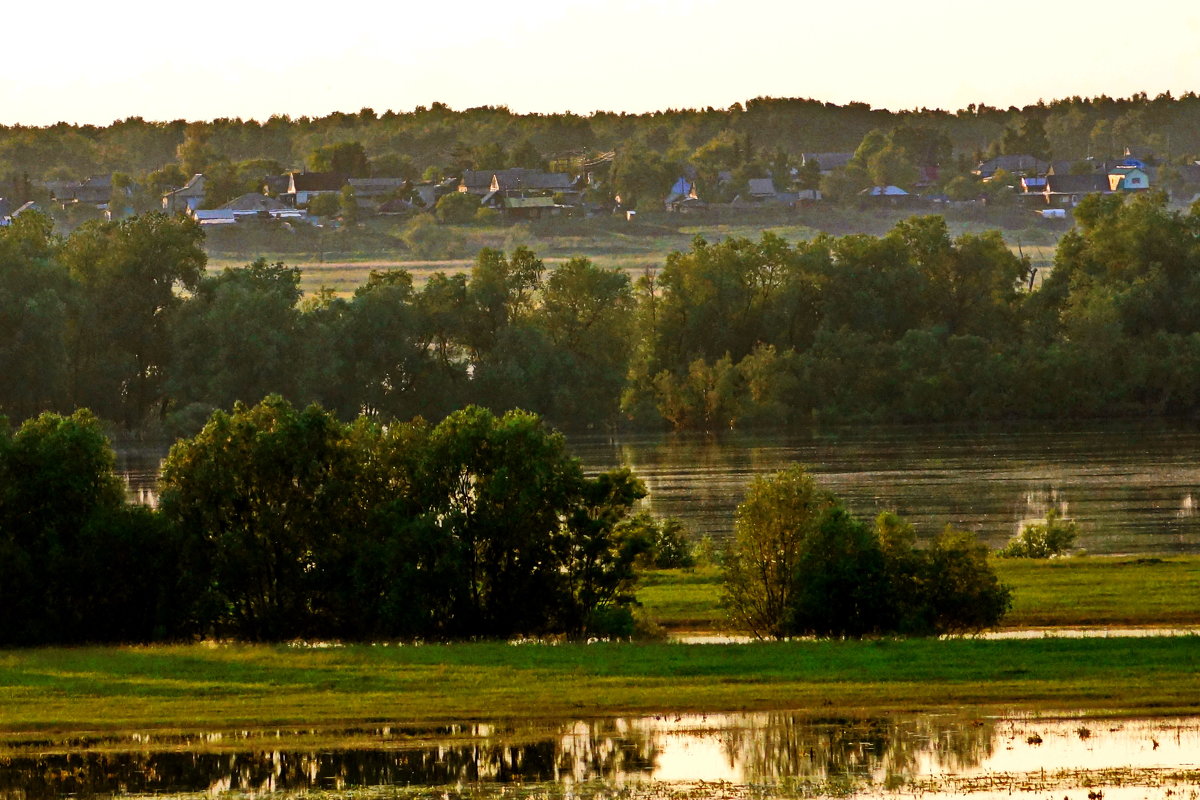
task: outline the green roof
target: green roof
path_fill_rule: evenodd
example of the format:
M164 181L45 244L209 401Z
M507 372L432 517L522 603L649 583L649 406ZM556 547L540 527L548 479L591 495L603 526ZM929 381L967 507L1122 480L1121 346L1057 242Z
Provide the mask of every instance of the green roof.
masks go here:
M505 207L512 209L529 208L552 208L555 204L553 197L510 198L504 198Z

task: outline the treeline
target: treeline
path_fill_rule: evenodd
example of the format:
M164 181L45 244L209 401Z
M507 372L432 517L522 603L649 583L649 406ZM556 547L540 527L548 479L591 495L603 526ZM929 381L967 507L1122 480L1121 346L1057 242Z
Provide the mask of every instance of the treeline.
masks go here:
M348 425L315 405L300 411L278 397L215 414L197 437L175 443L164 465L160 509L127 505L108 442L91 412L40 415L13 431L0 420L0 645L230 637L248 641L311 638L352 640L502 638L518 635L628 635L632 632L631 595L635 560L653 551L657 523L628 513L645 489L627 469L585 477L562 439L530 414L514 411L499 418L477 407L458 410L434 427L421 421L380 426L362 418Z
M888 137L914 164L941 167L949 179L988 154L1007 152L1074 160L1119 157L1127 146L1151 150L1162 160L1186 162L1200 154L1200 98L1196 94L1148 96L1143 93L1127 98L1069 98L1018 108L999 109L978 103L952 113L925 109L894 112L856 103L841 105L799 98L758 98L723 109L675 109L645 114L516 114L501 106L455 111L439 103L402 113L364 110L316 118L276 116L265 121L224 119L201 122L153 122L134 117L105 126L59 124L47 127L0 126L0 175L10 184L0 195L21 201L35 198L34 183L51 179L78 180L87 175L119 173L134 185L134 209L158 208L158 195L199 172L208 174L213 192L224 200L244 191L259 191L263 176L291 168L344 169L359 175L439 179L470 169L542 166L609 179L609 190L629 199L652 190L656 203L685 166L698 171L705 193L718 192L716 173L735 172L735 183L772 174L778 182L790 168L799 166L801 153L854 152L872 132ZM331 148L353 144L363 157L342 165L330 161ZM608 155L616 153L611 175L605 176Z
M361 415L377 420L440 419L456 408L476 403L498 413L522 407L566 428L618 425L714 430L739 426L800 424L816 419L928 421L1192 414L1200 407L1200 211L1174 212L1155 194L1124 200L1117 196L1087 198L1076 210L1077 227L1060 242L1052 272L1038 285L1030 268L996 233L952 238L940 217L912 217L881 237L859 235L791 243L769 233L758 240L700 241L637 280L578 258L548 268L531 250L482 250L470 274L436 274L418 288L404 270L376 273L349 298L301 294L299 269L262 262L207 275L199 230L192 222L155 215L85 226L63 240L38 215L23 215L0 235L0 412L16 419L84 407L134 430L194 434L214 410L277 393L302 406L315 401L347 421Z

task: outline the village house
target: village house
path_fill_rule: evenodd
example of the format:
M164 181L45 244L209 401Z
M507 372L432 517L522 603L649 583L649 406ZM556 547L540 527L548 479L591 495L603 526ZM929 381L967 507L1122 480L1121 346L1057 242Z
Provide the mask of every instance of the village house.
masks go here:
M577 181L573 180L565 173L549 173L539 170L519 168L512 168L503 170L464 170L459 187L459 192L467 192L484 197L498 193L523 196L535 193L549 195L557 194L576 195L581 192Z
M188 213L203 226L225 225L243 222L276 219L300 219L304 217L304 212L287 206L278 199L255 193L248 193L235 198L216 209L193 209Z
M672 186L664 202L665 208L668 212L684 213L700 211L707 209L707 204L699 199L695 182L684 176L680 176Z
M397 195L397 193L405 189L410 184L404 178L392 177L377 177L373 178L349 178L348 182L354 194L356 202L360 209L373 211L381 204Z
M340 173L303 172L292 172L288 174L289 179L286 191L279 194L279 199L291 208L306 208L312 198L324 194L340 194L342 188L348 184L347 176Z
M821 175L828 175L836 170L845 168L853 158L854 153L838 152L829 152L827 153L803 153L801 157L801 166L806 167L815 161Z
M1076 206L1085 195L1098 193L1103 194L1111 193L1108 176L1104 174L1089 174L1085 175L1047 175L1043 192L1046 205L1069 208Z
M183 187L165 193L162 197L162 206L164 213L170 214L194 212L204 201L206 177L202 174L195 174Z
M990 179L998 172L1002 170L1015 175L1042 175L1046 173L1050 163L1030 155L1020 154L1007 154L994 157L978 164L971 172L985 181Z
M102 209L106 209L112 194L112 175L102 175L100 176L91 176L82 181L46 181L45 186L51 198L58 206L65 208L75 205L87 205Z
M1147 171L1137 165L1119 165L1108 170L1109 191L1116 192L1144 191L1150 189L1150 180Z

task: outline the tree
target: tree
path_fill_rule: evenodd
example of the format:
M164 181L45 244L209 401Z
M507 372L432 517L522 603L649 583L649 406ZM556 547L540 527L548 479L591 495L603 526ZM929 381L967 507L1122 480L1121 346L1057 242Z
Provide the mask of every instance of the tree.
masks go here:
M893 630L891 594L887 579L887 563L878 538L870 527L855 519L839 504L824 510L817 525L808 533L797 561L787 611L786 629L789 633L825 637L856 638Z
M905 150L891 143L875 152L867 159L866 166L872 181L876 186L886 186L891 185L911 187L918 176L917 171Z
M348 228L353 228L358 226L360 212L358 202L353 187L348 184L342 188L339 198L339 214L343 225Z
M545 168L545 162L535 145L528 138L521 141L508 155L508 165L511 167L531 169L541 169Z
M439 198L435 206L435 214L440 222L451 224L465 224L471 222L480 206L479 198L468 192L451 192Z
M421 415L438 419L455 408L458 394L451 384L458 373L443 371L434 354L434 344L427 330L422 309L418 307L410 275L405 270L373 271L367 282L355 292L339 322L335 339L343 370L333 395L338 398L337 409L345 418L360 413L372 418L406 420Z
M84 409L68 417L47 413L26 421L14 434L0 417L0 608L0 642L7 646L59 642L146 641L176 632L173 600L185 587L176 584L174 539L149 510L125 506L124 483L114 474L115 455L96 418Z
M803 467L795 466L769 477L756 477L748 489L745 500L738 506L735 518L734 539L725 557L722 601L736 624L757 636L781 638L787 634L796 571L801 563L807 541L836 502L830 493L820 488Z
M1033 116L1026 116L1021 121L1018 127L1010 127L1005 130L1001 143L1001 149L1003 153L1017 155L1026 154L1042 160L1048 160L1051 154L1050 143L1042 120Z
M423 518L436 524L462 567L437 606L454 610L441 624L441 635L502 637L558 631L580 635L600 608L625 605L635 552L622 548L615 530L644 491L640 483L625 469L585 479L577 461L567 454L563 436L546 430L537 416L513 410L499 418L475 406L451 414L430 432L425 466L416 485Z
M122 219L129 210L134 186L134 182L128 174L117 172L112 175L112 185L108 202L108 214L110 219Z
M937 635L973 633L996 627L1011 606L1011 591L1000 583L989 563L987 547L976 541L971 533L946 527L923 552L923 588L921 599L927 607L925 628L911 631L921 635Z
M0 412L18 419L30 417L44 410L65 410L68 406L69 353L67 348L68 322L75 298L69 275L56 258L61 242L52 233L53 223L39 212L22 213L8 226L0 228L0 376Z
M167 330L170 314L182 301L176 289L196 290L207 260L202 246L203 232L194 220L155 213L118 221L91 223L76 231L65 243L60 258L80 288L82 301L71 322L70 340L72 371L70 389L72 402L130 426L142 423L161 400L170 339Z
M316 405L299 411L280 397L273 396L252 407L236 403L231 413L215 412L200 434L174 444L163 465L161 506L166 517L179 528L189 555L183 568L202 578L205 591L194 600L203 631L253 640L275 640L300 636L329 635L337 630L337 586L356 534L365 528L371 489L349 428Z
M311 152L308 158L309 170L316 172L331 172L355 178L365 178L371 176L371 167L363 145L357 141L345 141L318 147Z
M185 131L183 140L177 150L177 159L185 176L204 173L210 165L220 160L220 155L212 142L212 130L204 123L196 122L188 125Z
M336 217L342 209L342 199L340 194L326 193L318 193L309 200L307 207L308 212L314 216L318 217L329 218Z
M557 410L572 421L587 424L594 424L615 416L633 345L630 321L634 308L632 288L627 272L619 269L603 269L582 258L574 258L555 268L542 286L540 307L534 321L544 327L554 345L569 355L577 371L575 390L565 393L571 407Z
M477 312L468 318L469 325L467 343L477 356L492 347L503 329L514 322L528 318L532 312L535 293L541 288L544 263L528 247L517 247L509 257L503 251L487 248L479 250L468 286L468 299Z
M673 182L679 177L677 166L655 151L635 142L617 149L609 175L611 196L620 198L621 204L628 208L652 209L661 207L661 200L667 196Z
M236 401L251 402L273 393L297 399L306 369L301 356L302 332L298 305L300 294L300 269L259 259L243 268L230 268L202 280L191 297L177 309L170 329L171 355L166 388L178 413L196 405L206 418L215 408L230 408Z

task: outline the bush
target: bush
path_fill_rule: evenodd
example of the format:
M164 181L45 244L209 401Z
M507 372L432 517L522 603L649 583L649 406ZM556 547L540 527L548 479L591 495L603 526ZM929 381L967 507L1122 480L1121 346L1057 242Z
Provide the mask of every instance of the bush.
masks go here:
M891 512L879 515L873 528L853 518L832 495L819 489L803 469L795 468L754 482L739 510L734 542L727 557L724 600L737 624L760 636L808 635L855 638L881 634L932 635L978 631L996 625L1010 606L1010 591L999 583L987 560L987 550L968 533L947 529L926 549L916 549L913 528Z
M311 215L319 217L332 217L337 215L341 209L341 199L339 195L327 193L314 196L309 202L307 206L307 210Z
M647 512L642 512L629 519L621 528L622 535L632 548L639 552L635 562L639 568L666 569L694 567L696 562L684 533L683 525L676 517L669 517L660 521Z
M1063 555L1072 548L1078 535L1078 526L1077 521L1062 519L1058 509L1050 509L1043 522L1023 526L1022 531L998 552L999 556L1009 558L1049 558Z
M453 258L461 252L461 242L452 230L439 226L426 214L420 214L405 228L400 237L409 248L414 256L421 259L440 259Z
M471 222L480 206L479 197L466 192L452 192L439 198L435 207L435 213L439 222L454 224L463 224Z

